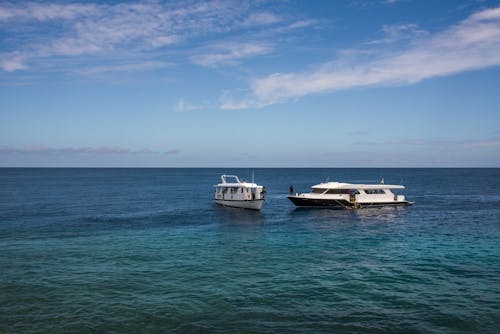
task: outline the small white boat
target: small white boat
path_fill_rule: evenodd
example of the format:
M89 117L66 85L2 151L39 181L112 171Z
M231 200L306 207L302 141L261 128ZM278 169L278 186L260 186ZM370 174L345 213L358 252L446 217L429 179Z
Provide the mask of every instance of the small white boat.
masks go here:
M406 200L404 195L393 194L392 190L397 189L404 189L405 187L401 185L388 185L383 183L377 184L355 184L335 182L327 182L313 186L310 193L297 194L288 196L289 200L299 207L322 207L347 209L369 207L379 206L410 205L414 203Z
M238 177L234 175L222 175L221 177L222 183L215 185L214 202L219 205L238 208L243 208L247 209L260 210L264 202L266 190L264 187L253 182L240 181Z

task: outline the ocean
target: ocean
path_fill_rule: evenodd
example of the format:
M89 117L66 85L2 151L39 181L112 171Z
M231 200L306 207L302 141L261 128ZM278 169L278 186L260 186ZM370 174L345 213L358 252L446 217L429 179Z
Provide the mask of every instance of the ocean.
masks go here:
M498 333L500 326L500 169L181 169L141 169L1 168L0 173L0 333L408 333ZM370 208L357 210L297 209L285 198L292 183L297 192L307 192L310 186L329 179L355 183L378 182L383 178L386 184L404 184L407 188L402 193L415 205L407 207ZM224 172L250 180L253 171L256 183L266 185L268 197L261 212L215 206L212 202L213 188Z

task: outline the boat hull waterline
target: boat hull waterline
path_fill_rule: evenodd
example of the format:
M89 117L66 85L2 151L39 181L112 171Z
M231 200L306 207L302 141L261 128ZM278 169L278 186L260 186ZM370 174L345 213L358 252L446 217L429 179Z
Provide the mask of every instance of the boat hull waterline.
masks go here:
M228 207L239 208L254 210L261 210L261 209L263 205L264 201L263 199L261 200L214 200L214 202L218 205L224 206Z
M287 198L294 204L298 207L319 208L344 209L366 208L369 207L394 206L406 206L414 204L408 201L402 202L377 202L355 203L346 200L338 199L316 199L306 198L299 196L288 196Z

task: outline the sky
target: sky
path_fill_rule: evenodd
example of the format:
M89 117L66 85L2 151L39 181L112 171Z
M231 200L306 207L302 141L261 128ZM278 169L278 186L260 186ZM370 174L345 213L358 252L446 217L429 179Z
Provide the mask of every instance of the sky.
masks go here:
M446 0L247 1L0 1L0 167L500 167L500 1Z

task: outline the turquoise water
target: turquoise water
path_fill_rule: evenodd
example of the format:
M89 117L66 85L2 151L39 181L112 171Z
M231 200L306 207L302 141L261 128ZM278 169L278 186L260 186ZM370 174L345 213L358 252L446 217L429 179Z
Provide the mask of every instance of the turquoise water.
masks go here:
M398 332L468 333L496 333L500 327L500 169L117 169L0 169L0 333L54 333L265 332L391 333ZM384 177L386 183L405 183L407 198L416 202L413 207L381 208L356 210L296 209L285 197L291 183L297 191L307 191L309 186L323 181L327 178L351 182L376 182ZM253 170L258 183L267 185L268 197L261 213L212 205L212 185L219 182L220 173L234 173L249 180Z

